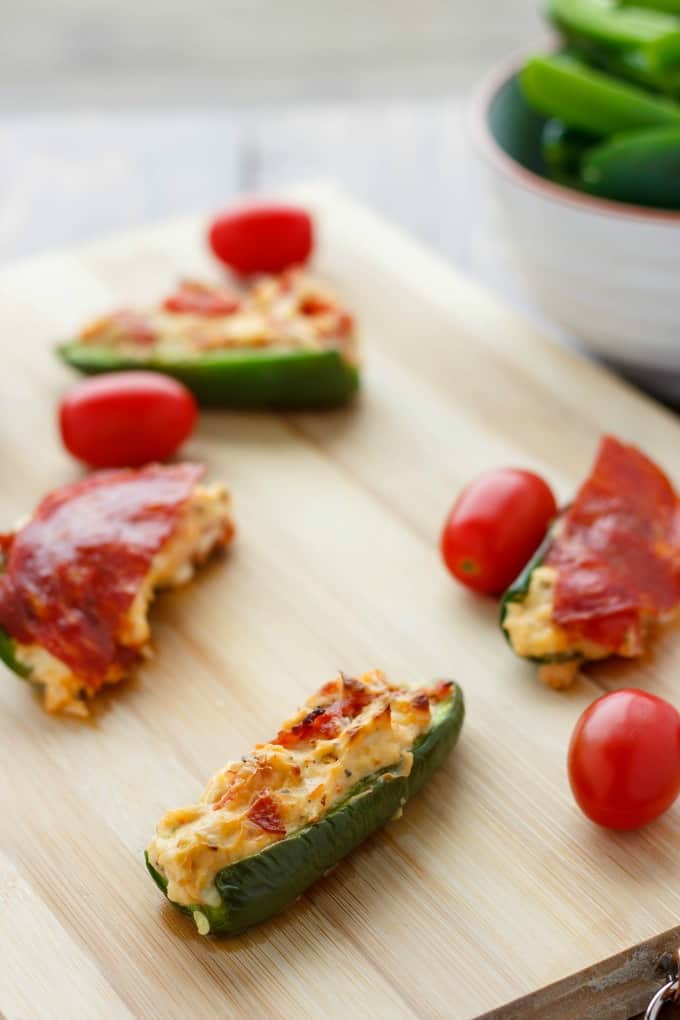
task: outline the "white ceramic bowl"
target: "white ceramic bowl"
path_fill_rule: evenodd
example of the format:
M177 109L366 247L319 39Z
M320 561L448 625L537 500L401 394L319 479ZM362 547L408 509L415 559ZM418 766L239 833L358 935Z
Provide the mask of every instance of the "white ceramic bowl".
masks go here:
M493 72L482 82L472 105L472 131L500 222L508 238L511 257L540 308L585 347L617 365L626 373L667 398L680 399L680 212L659 210L591 197L554 183L540 176L540 133L543 121L524 104L517 82L518 61Z

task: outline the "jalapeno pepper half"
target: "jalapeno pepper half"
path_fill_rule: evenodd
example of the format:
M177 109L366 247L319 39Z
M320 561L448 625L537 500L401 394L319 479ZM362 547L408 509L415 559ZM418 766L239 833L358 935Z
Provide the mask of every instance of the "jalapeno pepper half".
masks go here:
M76 339L57 348L60 356L79 371L89 374L142 368L166 373L185 383L201 403L233 407L313 408L342 404L356 392L359 382L354 321L329 290L298 270L289 270L276 276L260 278L243 293L231 293L222 285L186 281L159 305L147 310L121 309L87 324Z
M214 352L183 358L157 357L141 360L126 358L109 349L82 345L74 342L60 347L57 351L68 364L86 374L124 370L143 369L163 372L183 382L194 394L201 404L228 407L266 407L283 409L328 407L345 403L357 392L359 385L359 370L336 351L310 352L306 351L236 350Z
M403 805L419 790L436 768L440 766L457 741L464 718L463 693L458 685L446 682L446 695L433 707L429 725L406 751L408 771L394 765L379 768L349 788L343 798L313 822L222 868L214 877L209 901L187 904L171 900L177 908L193 918L201 934L236 935L283 910L372 833L400 813ZM278 835L286 829L279 826L274 797L261 795L256 803L262 808L267 800L268 810L259 810L256 824ZM152 843L146 856L147 869L164 894L168 895L169 879L152 859L159 848ZM311 726L330 713L312 714L302 724Z

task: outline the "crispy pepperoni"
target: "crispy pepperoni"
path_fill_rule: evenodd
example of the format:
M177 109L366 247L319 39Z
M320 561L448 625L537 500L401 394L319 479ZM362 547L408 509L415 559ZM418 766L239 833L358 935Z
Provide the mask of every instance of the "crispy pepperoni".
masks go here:
M634 447L625 445L612 437L604 437L594 467L563 519L563 527L549 551L546 562L558 570L553 612L554 620L574 635L594 641L615 652L625 647L636 653L641 647L641 626L643 616L655 617L672 611L680 600L680 504L670 481L654 463Z
M280 731L275 742L285 747L289 747L301 743L334 738L341 732L345 721L353 719L370 703L374 696L370 690L358 680L342 675L342 688L334 681L333 686L325 685L321 692L332 693L337 689L340 696L329 705L316 707L307 714L300 723L296 724L288 731Z
M121 309L111 314L110 320L119 331L129 337L134 343L145 346L153 345L157 339L157 335L144 313L128 309Z
M338 735L342 727L342 721L339 710L341 702L336 702L326 707L318 706L309 712L300 723L296 724L289 730L281 731L275 739L275 743L285 747L291 747L301 743L306 743L323 739L332 739Z
M337 693L341 688L343 678L339 677L325 683L321 688L319 692L321 697L327 697Z
M329 682L321 688L320 695L327 697L335 694L338 696L329 704L317 705L298 723L287 730L280 731L273 743L286 747L294 747L298 745L337 737L349 722L353 720L377 697L384 692L374 692L360 680L340 674L340 679ZM434 686L413 691L412 703L417 710L422 711L429 707L430 701L438 702L450 696L453 685L453 681L436 681Z
M355 718L373 699L375 695L360 681L354 678L348 677L343 674L343 696L341 706L341 714L346 717Z
M338 337L347 337L354 331L354 321L353 316L349 313L341 310L338 315L337 332Z
M301 300L299 306L299 311L304 315L315 316L335 311L335 306L327 300L316 295L310 294Z
M449 680L440 680L435 683L434 687L428 690L428 694L431 700L438 702L449 698L454 686L454 682Z
M188 280L181 282L176 291L163 301L163 308L167 311L173 313L188 313L208 317L229 315L237 311L239 307L239 301L226 287L210 286L194 281Z
M286 836L286 829L276 801L270 793L263 793L252 803L247 813L247 817L260 828L269 833L281 836Z
M118 639L122 623L151 565L154 556L171 535L192 489L204 470L200 465L187 463L168 466L153 465L137 470L104 471L52 492L40 504L30 522L13 535L2 538L4 572L0 576L0 625L20 643L41 645L64 663L92 690L97 690L112 667L124 672L138 656L138 649L122 645Z

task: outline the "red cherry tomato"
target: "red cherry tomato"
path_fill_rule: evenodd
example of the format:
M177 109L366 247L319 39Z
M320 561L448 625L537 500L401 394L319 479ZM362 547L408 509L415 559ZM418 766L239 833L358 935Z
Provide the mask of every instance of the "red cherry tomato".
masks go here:
M313 246L313 227L310 215L302 209L292 206L280 204L252 204L226 212L216 218L209 229L209 243L216 257L239 275L247 275L257 273L278 273L293 265L302 265L308 260Z
M473 590L490 594L500 594L512 583L540 544L558 507L550 487L536 474L522 469L504 468L487 472L471 483L462 493L445 522L440 541L441 552L446 565L454 577Z
M680 713L664 699L637 689L623 689L602 696L586 709L577 722L571 740L568 755L568 774L574 797L586 816L600 825L617 830L635 829L648 823L668 809L680 792Z
M169 458L193 431L197 412L195 400L187 388L177 381L159 373L139 371L106 373L77 383L64 396L59 407L59 422L64 445L73 456L93 467L113 467L136 466Z

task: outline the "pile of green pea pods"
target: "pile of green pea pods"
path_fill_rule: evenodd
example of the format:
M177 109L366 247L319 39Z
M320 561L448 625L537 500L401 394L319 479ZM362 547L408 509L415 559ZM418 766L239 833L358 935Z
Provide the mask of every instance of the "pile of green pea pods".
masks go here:
M542 147L547 175L562 184L613 200L680 210L680 0L548 0L548 16L560 34L562 46L558 53L530 58L520 74L520 85L527 103L547 119L543 132Z

